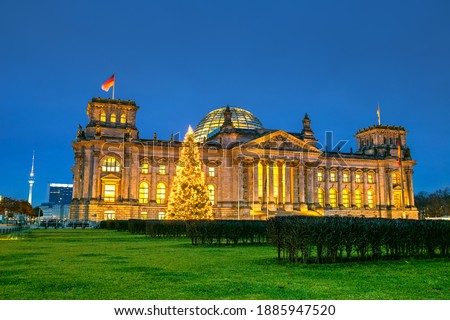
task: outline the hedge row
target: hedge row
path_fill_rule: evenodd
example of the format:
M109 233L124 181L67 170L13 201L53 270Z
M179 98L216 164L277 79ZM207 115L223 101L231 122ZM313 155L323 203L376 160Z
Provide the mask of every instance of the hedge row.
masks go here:
M319 263L349 261L355 258L362 260L396 259L415 256L449 256L450 240L450 222L442 221L355 218L328 217L324 218L292 216L294 217L278 217L270 219L268 223L268 232L272 242L278 248L278 258L298 262L308 263L312 262Z
M202 244L220 244L224 243L229 244L248 243L267 243L267 222L263 221L235 220L216 220L212 221L208 220L199 221L191 220L186 222L187 235L191 240L193 245Z
M267 228L267 221L246 221L224 220L203 220L199 221L195 220L186 221L174 220L136 220L132 219L127 221L121 220L110 220L101 222L100 228L122 231L128 230L131 234L145 234L151 237L190 237L193 244L215 244L262 243L268 243Z
M128 220L105 220L100 222L100 227L101 229L105 229L121 231L127 231L128 229Z

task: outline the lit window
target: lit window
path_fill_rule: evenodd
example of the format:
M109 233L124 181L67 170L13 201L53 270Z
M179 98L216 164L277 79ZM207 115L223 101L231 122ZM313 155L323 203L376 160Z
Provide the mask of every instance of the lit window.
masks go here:
M395 185L397 185L401 183L400 178L400 174L398 172L394 172L392 175L392 183Z
M334 182L338 181L336 179L336 172L330 172L330 182Z
M213 204L215 203L215 189L214 185L208 185L207 188L208 186L209 195L209 199L212 205Z
M115 220L115 211L112 211L108 210L104 212L104 220Z
M349 173L347 172L343 172L343 182L350 182L349 175Z
M149 187L148 183L144 182L142 182L139 187L139 203L148 203L149 197Z
M114 113L112 113L110 117L110 122L112 123L116 123L116 114Z
M367 193L367 205L370 207L368 208L373 208L375 207L374 192L373 190L368 190Z
M146 174L150 173L149 172L149 164L147 163L143 163L141 169L141 173Z
M105 172L120 172L120 164L115 158L111 157L110 157L103 161L102 166L102 171Z
M126 115L124 114L122 114L120 118L120 122L121 124L125 124L126 122Z
M158 219L160 220L164 220L165 218L165 212L159 212L158 215Z
M159 174L163 175L166 174L166 165L159 165Z
M373 174L368 174L367 176L367 180L369 184L373 184L374 182L374 178Z
M356 183L360 183L362 182L361 175L360 173L356 173L355 176L355 181Z
M317 180L318 182L322 182L323 180L323 171L318 171L317 176Z
M361 208L362 206L362 195L361 190L357 189L355 192L355 204L357 208Z
M157 186L156 202L160 204L164 204L166 201L166 187L164 183L158 183Z
M140 215L140 219L143 220L147 220L148 216L147 212L141 212Z
M114 202L116 197L116 185L114 184L105 184L104 187L104 201L107 202Z
M342 203L344 207L349 208L350 206L350 191L348 189L344 189L342 192Z
M338 207L337 206L337 193L336 189L332 188L329 191L329 198L330 206L334 208Z
M208 170L208 176L210 177L214 177L215 175L215 168L213 167L209 167Z
M324 190L321 188L319 188L318 191L318 202L321 207L325 207L324 196Z
M100 117L100 121L102 122L106 122L106 113L103 111L102 110Z

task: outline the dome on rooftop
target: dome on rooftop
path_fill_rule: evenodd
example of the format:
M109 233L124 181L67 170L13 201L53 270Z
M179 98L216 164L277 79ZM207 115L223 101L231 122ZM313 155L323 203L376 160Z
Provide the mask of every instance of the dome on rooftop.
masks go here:
M224 112L227 107L223 107L214 110L209 113L199 122L194 131L195 137L197 141L203 141L203 138L206 137L215 130L220 128L224 121ZM231 119L234 127L242 129L251 129L264 128L260 120L250 112L244 109L235 107L230 107L231 115Z

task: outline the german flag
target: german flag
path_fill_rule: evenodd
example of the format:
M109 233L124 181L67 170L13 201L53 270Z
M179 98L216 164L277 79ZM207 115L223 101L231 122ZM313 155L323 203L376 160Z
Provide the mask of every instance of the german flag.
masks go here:
M114 73L110 78L103 83L101 87L103 91L109 91L110 87L114 86L115 77Z

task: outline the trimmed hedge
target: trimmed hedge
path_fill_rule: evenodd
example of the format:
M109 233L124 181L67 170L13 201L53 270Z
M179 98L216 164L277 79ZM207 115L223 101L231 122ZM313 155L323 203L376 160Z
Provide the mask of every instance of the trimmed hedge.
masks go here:
M146 234L150 237L172 237L170 238L177 237L186 237L186 222L182 220L147 220L146 223Z
M279 259L287 259L294 262L313 263L331 263L343 261L349 261L355 258L361 260L398 259L408 257L425 256L429 257L438 256L449 256L450 240L450 222L444 221L377 219L333 217L309 217L293 216L271 218L268 223L268 230L272 243L277 247Z
M100 228L103 229L113 230L120 231L127 231L128 229L128 220L105 220L100 222Z
M267 222L263 221L235 220L202 220L198 221L194 220L186 221L187 235L191 240L193 245L202 244L220 244L224 243L228 244L249 243L267 243Z

